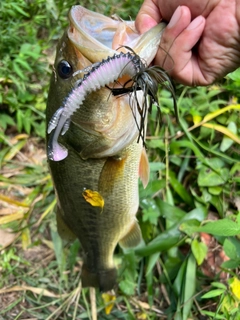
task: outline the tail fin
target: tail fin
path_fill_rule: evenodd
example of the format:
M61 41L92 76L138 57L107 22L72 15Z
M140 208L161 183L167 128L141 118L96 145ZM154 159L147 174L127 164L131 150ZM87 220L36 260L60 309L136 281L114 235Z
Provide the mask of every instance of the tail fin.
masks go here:
M113 288L116 283L117 276L117 272L116 268L109 269L97 272L98 273L93 273L89 271L85 265L83 265L81 279L82 277L82 287L94 287L99 288L101 292L105 292L110 290L113 289Z

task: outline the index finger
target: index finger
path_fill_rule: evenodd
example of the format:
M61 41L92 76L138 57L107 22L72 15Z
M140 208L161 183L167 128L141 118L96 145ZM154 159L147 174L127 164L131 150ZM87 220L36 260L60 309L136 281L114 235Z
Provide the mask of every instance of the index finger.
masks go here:
M158 6L155 1L156 0L145 0L140 9L138 14L136 18L135 24L136 28L141 34L147 31L156 25L161 22L162 18L161 13Z

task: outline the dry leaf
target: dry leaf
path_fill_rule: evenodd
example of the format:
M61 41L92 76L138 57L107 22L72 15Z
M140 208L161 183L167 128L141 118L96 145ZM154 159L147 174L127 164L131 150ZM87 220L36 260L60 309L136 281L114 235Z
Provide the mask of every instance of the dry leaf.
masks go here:
M103 209L104 205L104 200L102 196L101 196L99 192L90 190L91 189L85 189L82 194L85 200L93 206L99 207Z

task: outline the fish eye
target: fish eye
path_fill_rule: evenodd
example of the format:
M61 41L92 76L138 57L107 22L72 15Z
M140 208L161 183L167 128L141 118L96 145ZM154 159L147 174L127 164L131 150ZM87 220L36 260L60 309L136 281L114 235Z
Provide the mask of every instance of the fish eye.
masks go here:
M67 78L71 77L72 73L73 73L73 69L69 62L65 60L63 60L59 62L57 67L58 75L63 79L69 79Z

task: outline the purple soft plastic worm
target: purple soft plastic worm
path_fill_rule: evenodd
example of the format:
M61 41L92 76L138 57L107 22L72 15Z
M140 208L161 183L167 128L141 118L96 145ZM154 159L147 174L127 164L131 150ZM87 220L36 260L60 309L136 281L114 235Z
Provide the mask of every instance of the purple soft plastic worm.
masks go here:
M120 54L117 54L104 60L91 68L89 72L85 74L81 82L70 93L66 99L63 106L62 106L55 112L48 125L48 135L54 130L53 135L50 137L48 145L48 158L53 161L60 161L67 157L68 151L65 147L58 143L58 138L60 134L64 134L68 129L71 116L78 109L79 109L85 99L86 95L117 80L119 78L126 74L127 74L133 79L140 70L145 66L138 55L134 54L121 52Z

